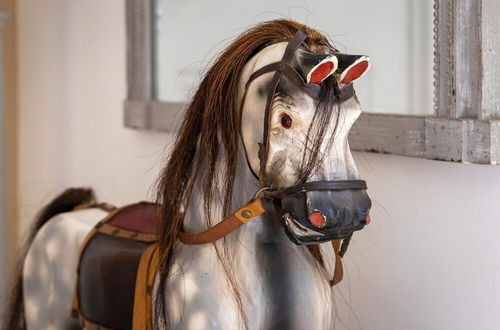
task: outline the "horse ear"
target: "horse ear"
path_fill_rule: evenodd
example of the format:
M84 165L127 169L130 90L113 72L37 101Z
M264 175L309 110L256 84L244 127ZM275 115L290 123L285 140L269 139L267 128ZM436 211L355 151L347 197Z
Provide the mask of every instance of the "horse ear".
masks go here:
M335 55L331 55L322 60L316 65L311 69L307 75L307 83L314 84L319 84L325 79L336 71L338 66L338 61Z
M292 62L293 67L303 78L307 83L318 84L336 71L338 64L336 55L313 52L300 48L295 53Z
M370 60L369 56L359 55L337 54L338 59L339 63L338 78L339 82L343 84L348 84L358 79L362 76L369 70L370 66Z

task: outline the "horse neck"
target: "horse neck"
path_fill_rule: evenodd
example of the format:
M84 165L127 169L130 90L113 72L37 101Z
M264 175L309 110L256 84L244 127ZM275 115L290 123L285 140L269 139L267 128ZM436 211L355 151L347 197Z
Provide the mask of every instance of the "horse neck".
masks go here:
M236 171L231 199L231 208L230 212L234 212L248 202L259 188L258 180L252 174L247 163L243 148L240 143L239 153L237 158ZM206 230L208 226L206 212L204 205L203 192L203 187L201 178L196 179L194 186L186 212L183 225L186 232L198 232ZM224 169L220 168L218 177L214 181L214 191L218 192L217 196L210 202L211 214L209 221L211 227L219 222L223 220L222 213L223 204L222 193L225 190L223 177L225 176ZM220 164L224 164L226 156L223 153L220 157Z
M328 275L322 271L310 253L303 247L297 246L289 240L279 222L270 215L265 214L255 218L227 236L226 245L234 258L231 267L233 269L238 289L244 296L244 307L247 317L255 324L260 324L259 328L304 329L311 325L311 328L331 328L328 322L330 313L330 288L328 284ZM258 181L250 171L244 154L239 154L232 199L232 212L248 202L259 188ZM184 222L184 230L193 233L204 231L207 227L203 204L203 191L198 181L192 194ZM320 316L311 319L300 316L306 308L319 311ZM202 263L213 271L213 262L217 260L214 253L209 253ZM211 207L219 212L222 203L214 201ZM227 284L227 278L222 275L214 280ZM219 218L211 220L211 227L223 219ZM218 182L218 189L223 189L222 184ZM334 259L329 255L326 261ZM251 292L251 298L245 294ZM222 244L222 239L216 243Z

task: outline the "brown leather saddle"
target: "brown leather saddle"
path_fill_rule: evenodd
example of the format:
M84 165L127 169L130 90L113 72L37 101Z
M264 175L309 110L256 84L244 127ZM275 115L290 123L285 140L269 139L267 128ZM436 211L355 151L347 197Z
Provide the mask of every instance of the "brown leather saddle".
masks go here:
M110 212L107 217L100 221L87 236L81 247L77 273L77 280L72 307L72 316L79 319L84 329L150 329L151 301L151 293L158 260L156 240L155 214L159 211L158 205L147 201L118 208L105 207L101 204L80 206L75 209L80 209L92 207L100 207Z

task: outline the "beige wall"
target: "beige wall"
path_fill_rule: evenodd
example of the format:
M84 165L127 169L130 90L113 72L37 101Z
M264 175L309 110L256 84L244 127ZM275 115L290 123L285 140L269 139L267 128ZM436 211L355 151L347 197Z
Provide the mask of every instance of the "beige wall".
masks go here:
M101 200L118 204L122 204L148 198L151 186L157 173L167 134L133 131L122 126L122 102L125 96L125 41L124 0L84 0L22 0L18 2L19 64L19 120L20 124L19 137L19 211L23 230L36 211L67 186L89 186L94 188Z
M16 91L17 78L16 71L16 45L15 26L16 22L15 3L13 0L2 0L0 3L0 12L8 15L3 25L2 30L2 67L0 71L3 73L3 78L2 93L3 97L1 107L3 122L3 126L0 131L3 135L0 141L5 144L0 148L4 153L0 158L5 163L0 166L4 172L0 174L0 183L5 185L0 191L6 195L0 197L4 199L0 205L5 206L5 210L1 209L0 222L1 237L0 248L0 298L4 295L5 286L12 268L14 251L16 250L17 208L17 119L18 114ZM4 302L0 299L0 311Z
M11 233L15 232L15 227L16 221L17 187L16 181L17 175L17 119L18 115L17 102L17 60L16 33L15 29L16 25L16 13L14 0L4 0L0 2L0 12L7 13L8 17L4 25L3 48L4 87L5 131L4 130L6 145L6 173L7 195L7 219L9 219ZM11 240L11 250L14 250L15 244L15 240Z
M383 155L357 153L356 158L362 174L367 180L374 203L372 224L364 231L355 235L346 260L346 279L336 291L336 302L339 313L339 329L399 330L442 329L500 329L500 216L498 210L500 198L500 167L458 164ZM67 186L85 185L94 187L103 200L121 204L146 198L156 175L167 138L165 134L133 131L122 127L122 104L125 94L125 49L124 2L120 0L20 0L18 4L19 66L19 210L24 228L35 212L53 196Z

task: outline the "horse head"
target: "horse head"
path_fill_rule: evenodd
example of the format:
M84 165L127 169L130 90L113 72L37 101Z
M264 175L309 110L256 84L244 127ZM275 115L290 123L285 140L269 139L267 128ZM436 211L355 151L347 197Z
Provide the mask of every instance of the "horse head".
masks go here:
M290 238L297 244L309 244L345 238L356 230L362 229L369 220L370 200L366 192L366 183L359 179L359 174L350 151L347 138L350 129L362 111L353 87L353 82L368 70L370 62L367 56L342 54L325 41L308 46L305 42L309 35L303 30L298 30L292 38L266 46L252 57L243 68L239 87L241 103L241 137L250 169L260 181L265 196L271 203L281 219Z

